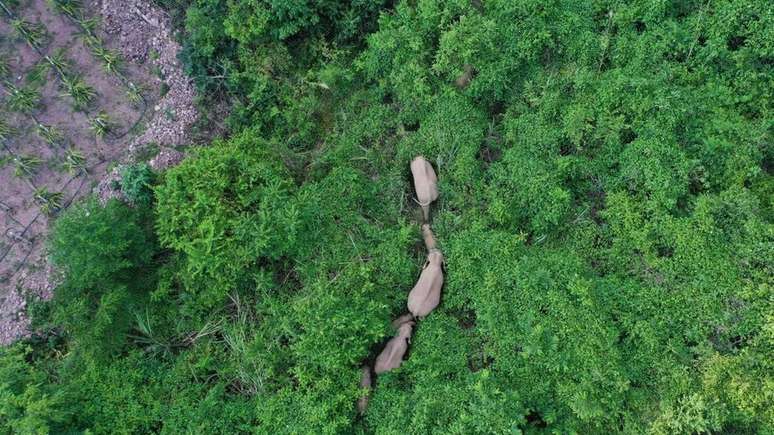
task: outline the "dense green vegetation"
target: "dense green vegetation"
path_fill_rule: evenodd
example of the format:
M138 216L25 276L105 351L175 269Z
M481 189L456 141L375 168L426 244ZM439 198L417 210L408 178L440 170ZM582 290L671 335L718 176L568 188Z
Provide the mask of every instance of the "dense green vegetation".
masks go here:
M774 433L774 223L771 134L774 81L774 11L765 2L496 0L332 1L195 0L186 5L183 60L202 93L231 103L231 136L196 150L179 166L155 177L144 167L132 168L122 187L134 205L85 203L58 218L51 239L52 259L66 274L52 302L35 308L36 335L0 352L0 427L9 432L174 433L629 433ZM432 223L447 262L442 304L418 326L402 368L379 376L366 415L356 415L360 367L391 334L390 321L405 311L405 299L425 259L407 164L420 153L435 165L441 192Z

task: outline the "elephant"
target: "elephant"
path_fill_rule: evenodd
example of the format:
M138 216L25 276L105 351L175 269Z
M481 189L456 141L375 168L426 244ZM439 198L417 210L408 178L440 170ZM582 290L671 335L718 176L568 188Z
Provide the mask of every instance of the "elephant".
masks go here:
M425 222L429 221L430 209L430 204L437 199L439 195L437 185L437 178L432 166L424 157L418 156L412 160L410 167L414 180L414 184L417 196L417 200L423 211L423 217Z
M429 224L425 223L421 227L424 242L428 253L434 250L437 250L437 243L433 233Z
M412 321L414 320L414 316L410 313L405 313L407 314L402 315L396 319L391 322L391 326L395 329L397 330L403 324L407 322Z
M433 248L427 255L427 260L417 282L408 295L407 307L414 316L421 319L428 315L440 302L441 292L444 280L442 267L443 265L443 255L437 248Z
M374 367L374 373L379 374L384 373L393 369L400 367L409 344L413 328L415 321L407 321L400 325L396 336L389 340L382 352L377 356Z
M357 400L357 408L359 413L362 414L366 411L368 404L372 384L371 369L367 364L362 367L362 373L360 385L361 388L366 390L361 397Z

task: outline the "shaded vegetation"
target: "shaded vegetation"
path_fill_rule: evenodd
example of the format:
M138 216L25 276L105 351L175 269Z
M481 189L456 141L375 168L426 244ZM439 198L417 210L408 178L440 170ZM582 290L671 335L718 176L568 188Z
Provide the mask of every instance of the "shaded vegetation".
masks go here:
M774 224L771 138L774 16L765 2L561 1L298 1L286 2L195 0L186 9L183 59L203 94L231 103L230 136L200 150L156 179L133 173L124 193L153 183L153 194L131 206L89 202L60 216L50 243L54 261L66 273L53 302L35 318L40 330L31 340L0 350L0 421L12 432L308 433L768 433L774 430L774 318L772 311ZM436 167L440 192L432 223L447 267L442 302L417 328L402 367L378 377L365 416L356 416L361 364L391 335L390 321L405 311L405 301L424 259L408 163L421 153Z

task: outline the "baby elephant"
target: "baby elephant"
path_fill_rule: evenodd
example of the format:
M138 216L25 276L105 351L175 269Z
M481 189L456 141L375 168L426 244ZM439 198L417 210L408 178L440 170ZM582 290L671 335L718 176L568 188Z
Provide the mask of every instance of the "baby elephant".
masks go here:
M410 166L414 180L414 184L417 196L417 200L422 208L424 220L429 221L430 204L438 198L437 178L432 166L424 157L418 156L412 160Z
M369 399L370 391L372 386L371 371L369 365L364 365L362 368L360 387L366 390L361 397L357 400L357 408L359 413L362 414L366 411Z
M391 325L393 329L399 329L402 324L403 324L407 322L415 320L414 319L413 315L410 313L405 313L407 314L402 315L396 319L391 322Z
M407 303L408 309L414 316L421 319L428 315L440 302L441 292L443 284L443 273L442 269L443 255L437 248L433 248L428 254L426 263L417 282L409 294Z
M410 339L415 322L409 321L401 324L398 329L398 334L390 340L388 342L383 350L376 359L374 369L375 374L380 374L391 370L400 367L404 356L408 348L408 342Z
M434 250L437 250L437 244L433 233L429 224L426 223L421 226L421 228L424 242L428 253Z

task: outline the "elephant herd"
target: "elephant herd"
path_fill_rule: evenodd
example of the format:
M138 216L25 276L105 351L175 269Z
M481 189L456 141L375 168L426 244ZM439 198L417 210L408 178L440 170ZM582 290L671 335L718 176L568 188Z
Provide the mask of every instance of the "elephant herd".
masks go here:
M432 166L424 157L419 156L412 160L410 166L417 197L416 201L422 209L423 221L421 228L424 241L427 251L427 258L416 284L408 294L407 307L409 312L392 321L392 326L396 331L395 336L389 340L376 358L373 367L373 373L378 375L400 367L407 352L415 323L430 314L440 301L443 282L443 255L439 250L429 222L430 218L430 204L438 198L437 178ZM372 386L372 370L370 366L363 365L360 386L364 391L357 403L358 412L364 413L368 404L369 393Z

